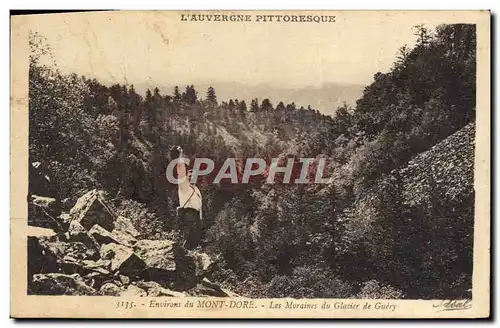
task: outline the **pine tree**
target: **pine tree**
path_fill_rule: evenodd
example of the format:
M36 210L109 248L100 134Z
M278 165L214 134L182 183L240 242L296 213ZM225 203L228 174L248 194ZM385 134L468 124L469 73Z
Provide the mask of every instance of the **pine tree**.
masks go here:
M251 104L250 111L253 112L258 112L260 108L259 107L258 100L259 99L256 98L252 99Z
M267 98L263 100L261 106L261 110L264 111L268 111L273 110L273 107L269 99Z
M151 92L150 89L147 89L146 91L144 104L146 120L151 124L155 118L154 108L153 101L153 97Z
M430 30L422 24L418 25L414 25L414 35L417 36L417 44L426 46L430 41L432 37Z
M154 98L157 99L161 99L162 97L160 93L160 91L158 87L155 87L153 93L154 91Z
M129 95L128 95L130 102L131 107L132 105L132 109L133 109L141 105L142 101L142 97L135 91L135 89L134 85L131 85L129 91Z
M171 105L171 103L173 100L172 96L166 95L165 95L164 99L166 104L169 105Z
M145 98L145 102L146 104L151 103L153 99L152 94L149 88L148 90L147 88Z
M280 101L276 108L276 110L285 110L285 106L283 102L281 101Z
M231 114L234 111L235 107L235 105L233 99L230 99L228 106L228 108Z
M180 103L181 99L181 94L179 90L179 87L177 86L175 86L173 96L173 101L176 103Z
M238 108L240 112L245 113L246 113L247 109L247 106L245 101L243 100L239 102L239 104Z
M292 111L296 109L296 106L294 102L291 102L293 103L287 105L286 108L287 110Z
M197 93L193 85L188 85L185 90L182 94L181 97L183 102L187 104L192 105L196 104L197 100Z
M404 63L408 56L410 52L410 49L406 43L405 45L404 45L398 49L397 58L397 62L400 63Z
M210 86L207 91L206 100L209 105L214 107L218 105L217 100L216 94L214 88Z

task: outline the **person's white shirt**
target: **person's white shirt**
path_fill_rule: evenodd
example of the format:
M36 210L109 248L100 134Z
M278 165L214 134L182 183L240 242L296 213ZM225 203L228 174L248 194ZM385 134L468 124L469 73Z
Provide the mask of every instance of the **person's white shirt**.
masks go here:
M201 193L197 186L190 183L189 179L190 177L186 174L185 176L185 166L184 168L183 176L179 177L178 182L178 191L179 205L178 209L181 208L191 208L199 211L200 215L200 219L202 219L202 198ZM182 158L179 162L180 164L183 163Z

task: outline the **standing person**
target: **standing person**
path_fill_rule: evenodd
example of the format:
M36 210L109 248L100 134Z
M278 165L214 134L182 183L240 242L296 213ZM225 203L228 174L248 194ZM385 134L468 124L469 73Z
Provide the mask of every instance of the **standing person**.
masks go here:
M184 246L188 249L194 249L200 246L202 225L201 223L202 217L202 198L201 193L197 186L190 183L191 175L191 171L188 172L186 159L183 154L183 149L179 146L173 146L170 150L170 160L178 159L178 163L175 165L174 172L177 176L179 205L177 208L177 214L180 230L185 240Z

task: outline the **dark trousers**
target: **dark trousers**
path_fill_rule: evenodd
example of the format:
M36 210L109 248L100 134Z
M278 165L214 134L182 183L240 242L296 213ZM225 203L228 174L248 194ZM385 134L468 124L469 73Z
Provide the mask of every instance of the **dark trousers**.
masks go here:
M200 245L201 237L201 223L199 211L191 208L181 208L178 213L179 227L182 234L185 240L185 245L184 245L186 249L193 249Z

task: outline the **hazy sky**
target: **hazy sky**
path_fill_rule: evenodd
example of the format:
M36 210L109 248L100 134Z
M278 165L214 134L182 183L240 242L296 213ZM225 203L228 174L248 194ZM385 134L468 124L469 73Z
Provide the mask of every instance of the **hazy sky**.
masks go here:
M375 14L371 12L346 12L326 13L328 15L336 15L336 23L269 23L255 22L255 16L264 12L244 13L252 15L253 22L181 22L181 15L186 12L118 12L114 13L89 13L41 15L29 21L30 27L46 37L53 50L56 61L62 70L95 77L105 83L113 82L146 83L165 85L211 82L237 82L249 84L269 83L276 87L298 87L311 85L318 86L326 82L369 84L377 71L387 71L393 63L398 48L404 44L413 44L415 39L411 26L422 23L434 28L441 20L438 16L421 13L398 14L389 12Z

